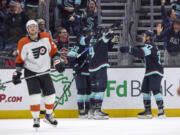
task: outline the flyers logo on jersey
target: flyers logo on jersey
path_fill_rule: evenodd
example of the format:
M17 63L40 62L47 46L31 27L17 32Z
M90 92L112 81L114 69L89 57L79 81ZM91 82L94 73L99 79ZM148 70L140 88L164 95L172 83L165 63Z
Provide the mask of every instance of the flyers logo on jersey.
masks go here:
M44 46L43 46L36 48L32 49L32 52L35 59L38 59L40 55L42 55L46 54L47 50Z

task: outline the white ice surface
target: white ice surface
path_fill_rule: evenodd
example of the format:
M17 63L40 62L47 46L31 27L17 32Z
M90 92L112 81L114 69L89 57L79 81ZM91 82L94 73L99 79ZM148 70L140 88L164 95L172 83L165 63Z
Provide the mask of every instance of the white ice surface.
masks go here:
M71 119L58 119L59 125L55 128L50 126L45 123L44 123L41 118L41 126L37 133L32 127L32 119L27 119L9 120L3 119L5 120L0 120L0 135L180 135L180 118L173 118L159 119L155 118L150 120L140 120L136 118L112 118L108 120L93 120Z

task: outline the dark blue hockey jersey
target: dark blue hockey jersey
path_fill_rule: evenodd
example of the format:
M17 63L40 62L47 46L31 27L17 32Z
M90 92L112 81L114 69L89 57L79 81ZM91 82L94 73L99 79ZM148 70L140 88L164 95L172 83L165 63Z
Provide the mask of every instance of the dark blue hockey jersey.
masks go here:
M89 68L88 51L82 54L81 57L77 58L78 54L79 54L85 50L88 46L87 44L84 36L81 36L80 39L76 45L74 45L70 52L68 54L68 60L71 66L75 72L80 72L82 76L83 75L89 75L89 71L88 70ZM76 71L77 67L79 67L79 69L78 69L79 71Z
M148 76L153 74L157 74L161 76L163 76L163 67L160 60L160 52L157 47L154 43L145 43L143 47L139 48L135 47L131 47L130 52L130 54L136 57L142 58L144 60L145 64L146 71L145 72L145 76Z
M110 39L109 39L104 36L102 36L102 41L101 39L98 43L97 40L97 36L93 36L91 40L90 41L90 46L92 46L89 50L89 71L92 72L98 71L100 69L104 67L109 67L110 65L108 63L108 49L111 49L113 47L113 43L111 43Z

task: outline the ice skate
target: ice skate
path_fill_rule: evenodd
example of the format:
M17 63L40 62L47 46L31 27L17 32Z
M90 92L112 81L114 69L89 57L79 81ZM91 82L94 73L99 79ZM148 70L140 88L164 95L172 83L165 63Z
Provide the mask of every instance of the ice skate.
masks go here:
M98 120L102 120L109 119L109 118L108 114L101 111L101 109L96 109L94 113L94 119Z
M34 118L34 120L33 129L34 127L37 132L38 130L38 129L40 126L40 118Z
M54 119L52 114L45 114L44 121L43 119L44 122L49 124L55 127L56 127L58 123L57 120Z
M89 109L88 112L88 119L93 119L94 117L94 115L95 109Z
M145 111L138 113L138 118L141 119L152 119L152 112L149 110L150 111L146 110Z
M158 112L158 118L162 119L166 118L166 117L165 113L163 109L160 109Z
M80 110L78 111L79 113L79 118L84 119L88 118L88 116L87 112L83 111L85 110Z

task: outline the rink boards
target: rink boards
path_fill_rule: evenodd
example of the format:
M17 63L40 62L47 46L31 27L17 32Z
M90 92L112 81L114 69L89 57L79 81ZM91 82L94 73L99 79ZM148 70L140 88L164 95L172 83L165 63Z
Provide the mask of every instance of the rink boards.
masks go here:
M110 114L110 117L136 117L138 112L143 109L142 97L140 94L140 90L141 84L144 74L144 68L108 68L108 86L104 97L103 107L104 111ZM6 85L7 87L5 91L0 91L0 118L32 118L29 109L29 102L27 88L25 81L22 81L22 83L18 85L14 85L10 83ZM176 68L165 68L165 72L164 77L161 83L162 87L161 89L163 94L167 116L171 117L175 117L180 116L180 97L177 96L176 90L179 85L180 81L180 69ZM78 116L77 109L76 96L77 98L76 91L76 87L74 81L71 87L64 96L58 106L55 112L55 116L61 118L74 118ZM72 78L72 69L67 69L63 74L55 73L51 74L52 79L54 83L56 90L57 100L62 93L70 82ZM12 79L12 75L13 69L2 69L0 72L0 79L4 82ZM152 102L153 112L156 116L157 112L154 97L152 97ZM42 104L42 109L44 109ZM43 104L43 97L42 102Z

